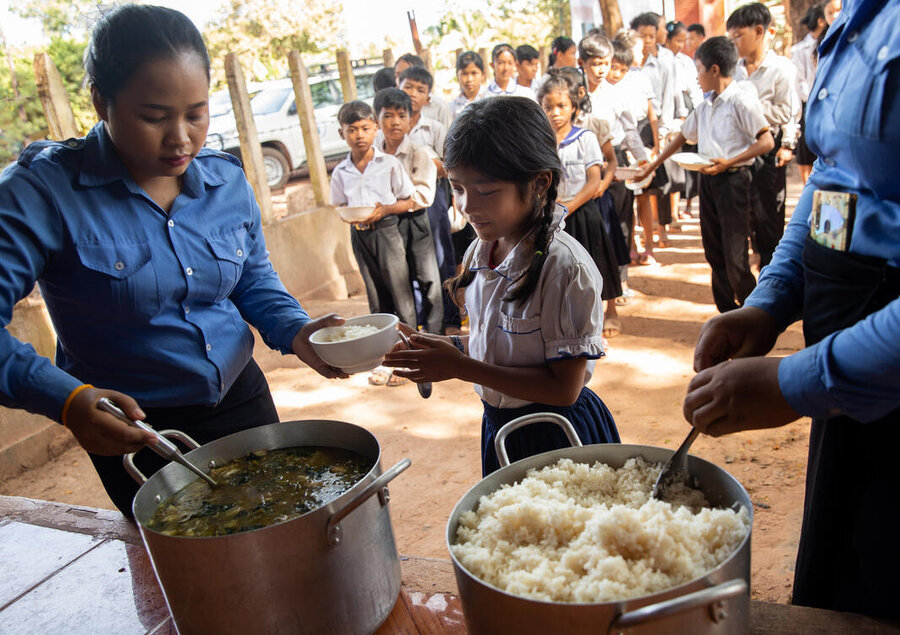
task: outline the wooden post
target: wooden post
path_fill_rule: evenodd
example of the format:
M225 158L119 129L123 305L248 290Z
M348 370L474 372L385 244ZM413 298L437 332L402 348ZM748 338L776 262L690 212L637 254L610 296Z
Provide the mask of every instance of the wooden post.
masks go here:
M48 124L51 139L59 141L81 136L76 124L67 93L55 64L47 53L41 53L35 54L34 61L35 80L38 92Z
M393 52L391 48L387 48L383 50L383 62L385 68L392 68L395 64L395 60Z
M544 45L539 47L539 77L547 73L549 68L549 50L548 46Z
M432 63L431 52L429 48L423 48L421 52L421 56L425 64L425 68L433 75L434 72Z
M478 49L478 52L484 64L485 68L485 83L490 81L492 77L493 71L490 58L488 56L487 49L483 47Z
M314 113L314 107L306 68L298 51L294 50L288 53L291 78L294 90L295 99L307 158L307 164L313 189L316 206L323 206L329 204L329 183Z
M423 47L419 35L414 10L408 10L407 14L411 35L416 53L419 57L424 57L423 52Z
M455 55L452 62L451 67L452 69L456 69L456 65L458 60L460 56L464 51L464 49L462 48L457 48L455 51Z
M607 35L611 40L615 35L623 26L623 22L617 0L599 0L600 7L604 25L604 29Z
M336 55L344 104L357 99L357 91L351 63L348 52L344 49L338 49Z
M225 56L225 71L239 137L243 167L247 178L254 190L256 198L261 210L263 224L269 224L273 219L271 195L266 176L263 158L244 76L237 54L230 52Z

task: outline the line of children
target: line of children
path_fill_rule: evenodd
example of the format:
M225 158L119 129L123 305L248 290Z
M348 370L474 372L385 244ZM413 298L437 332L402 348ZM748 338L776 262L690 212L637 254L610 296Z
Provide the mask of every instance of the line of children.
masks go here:
M472 51L465 51L458 56L456 64L456 75L460 88L460 93L451 103L451 110L454 121L464 108L477 100L485 97L488 88L484 85L485 71L484 63L479 53Z
M535 86L536 79L540 64L539 57L539 51L530 45L525 44L516 47L515 52L517 63L517 76L516 80L519 85L529 89L536 94L537 90Z
M445 128L449 128L449 126L452 121L452 112L449 103L439 95L432 93L423 108L423 114L427 117L441 123ZM411 53L407 53L399 57L396 61L393 69L394 77L398 87L400 87L400 76L404 70L410 67L417 67L427 70L424 60L420 57Z
M471 324L470 335L446 337L409 333L413 349L406 350L400 345L384 359L387 366L405 368L394 372L420 383L456 378L473 383L485 406L482 427L482 464L484 476L499 468L493 442L500 426L527 413L552 411L569 418L583 443L619 442L619 435L611 414L597 395L585 386L596 359L603 356L601 278L590 256L578 242L558 228L564 212L555 204L561 171L556 138L543 112L533 100L518 97L480 100L463 110L448 135L444 160L458 205L479 235L467 251L462 272L450 284L454 297L467 306ZM512 433L506 441L511 461L569 445L565 435L553 424L535 424Z
M749 265L748 250L749 222L754 203L752 188L752 165L754 159L774 148L775 143L758 99L752 94L742 89L732 78L738 57L736 47L728 38L719 36L706 40L696 52L698 80L707 97L686 118L680 131L662 153L644 172L650 174L687 141L698 143L700 155L710 159L712 165L702 169L699 183L701 236L705 255L712 269L712 291L717 308L723 313L741 306L756 284Z

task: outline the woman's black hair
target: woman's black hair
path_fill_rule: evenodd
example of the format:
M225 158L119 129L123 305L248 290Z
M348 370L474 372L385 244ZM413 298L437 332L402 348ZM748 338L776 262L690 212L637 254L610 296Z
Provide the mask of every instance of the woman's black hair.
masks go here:
M557 92L564 92L568 95L573 106L572 121L576 118L579 112L590 112L591 105L584 76L580 70L572 67L558 68L553 67L548 70L549 77L541 86L537 95L538 104L542 104L544 96ZM580 93L579 88L585 89Z
M562 36L558 36L551 42L551 51L549 56L549 60L548 68L554 66L557 56L561 53L563 53L569 50L576 45L575 41L568 37Z
M666 34L667 40L670 40L678 35L683 32L687 32L687 28L683 22L677 21L669 21L666 25Z
M525 301L535 290L553 235L552 221L561 174L561 165L557 151L556 137L546 116L534 100L523 97L504 97L478 101L468 106L452 124L445 142L444 166L448 171L461 166L469 167L492 179L515 183L522 199L533 195L531 215L528 220L531 234L525 238L532 242L534 251L528 269L516 282L505 299L508 303ZM469 262L464 263L462 273L447 281L445 286L453 299L460 304L461 291L475 279ZM533 185L539 176L550 173L549 187L543 192L537 192Z
M93 27L90 43L86 49L84 63L88 80L104 98L111 100L121 91L141 65L147 62L174 58L186 53L192 53L198 55L205 67L208 80L210 76L210 63L208 53L199 30L184 14L172 9L150 5L125 4L109 11Z
M456 71L462 71L470 64L475 64L484 74L485 70L484 61L479 53L472 51L465 51L458 56L456 66Z
M496 62L497 58L504 52L509 52L512 56L515 62L516 56L515 49L510 45L506 43L500 43L495 46L492 50L491 55L491 59L492 63Z

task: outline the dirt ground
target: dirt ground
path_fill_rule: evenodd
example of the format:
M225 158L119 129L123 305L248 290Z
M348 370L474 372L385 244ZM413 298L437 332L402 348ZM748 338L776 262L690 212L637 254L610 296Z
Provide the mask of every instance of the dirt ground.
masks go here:
M447 517L463 493L480 479L479 444L481 405L471 386L455 380L435 385L433 398L423 401L412 384L396 387L372 387L363 373L345 381L325 380L295 360L267 350L260 341L255 353L267 376L282 420L333 419L354 422L372 431L382 444L384 469L409 456L413 466L391 484L391 510L399 551L408 555L447 558L444 535ZM671 234L672 247L656 251L660 265L630 268L630 280L637 295L621 308L622 334L610 340L608 356L599 362L589 386L600 395L615 416L623 442L676 448L688 431L680 407L692 370L692 350L703 322L715 314L709 283L709 269L701 252L698 220L683 221L683 231ZM802 507L809 420L802 420L784 428L739 434L723 439L699 438L691 452L727 470L745 486L754 502L752 561L752 597L782 603L789 603ZM84 451L73 446L48 464L0 484L0 493L105 508L112 507ZM334 310L348 317L368 312L364 298L357 297L337 302L311 303L306 307L314 317ZM786 355L802 347L802 334L796 324L779 338L774 354ZM789 210L800 190L796 180L789 186Z

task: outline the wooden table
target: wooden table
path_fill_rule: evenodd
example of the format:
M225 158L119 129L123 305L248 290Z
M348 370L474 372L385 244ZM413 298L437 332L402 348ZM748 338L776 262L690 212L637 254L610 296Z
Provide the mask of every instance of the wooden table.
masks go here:
M0 495L0 633L142 633L160 635L176 632L136 527L117 512ZM403 585L397 604L377 634L463 633L467 632L450 560L402 556ZM851 633L858 635L900 632L900 625L859 615L754 601L751 607L751 634Z

